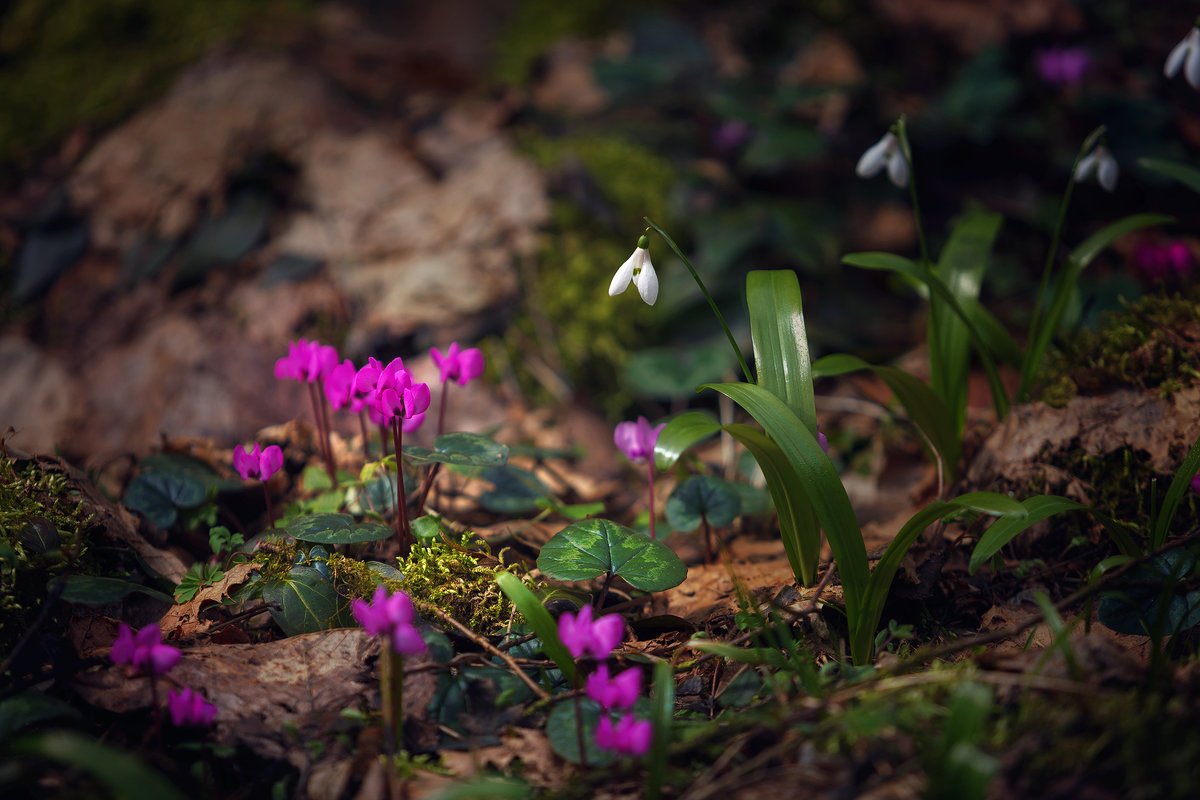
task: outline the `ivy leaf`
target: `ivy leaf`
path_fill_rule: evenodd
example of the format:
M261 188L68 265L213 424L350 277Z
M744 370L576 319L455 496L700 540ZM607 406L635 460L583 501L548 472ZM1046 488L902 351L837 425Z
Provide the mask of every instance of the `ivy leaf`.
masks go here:
M593 519L575 523L560 531L544 545L537 561L538 568L549 577L561 580L576 581L588 580L607 572L619 576L635 588L647 591L661 591L679 585L687 576L687 567L672 550L660 541L650 539L630 529L608 520Z
M509 451L507 446L494 441L489 437L479 434L459 432L440 435L435 439L433 449L414 446L404 448L405 457L412 463L442 463L462 466L493 467L507 463Z
M692 476L678 485L666 503L666 517L673 530L687 532L696 530L706 518L711 526L720 528L730 524L741 512L741 495L731 483L713 476Z
M207 492L204 484L192 477L183 474L167 472L143 472L134 478L124 498L124 504L129 508L140 513L159 528L170 528L178 521L180 509L192 509L200 506L207 498Z
M332 583L316 569L306 566L298 566L292 568L281 580L270 582L263 587L262 594L265 601L279 606L271 609L271 616L288 637L348 625L347 612L348 604L338 593Z
M325 513L305 516L291 522L284 531L297 540L322 544L342 544L379 541L389 538L393 532L389 527L376 523L355 523L352 516L344 514Z

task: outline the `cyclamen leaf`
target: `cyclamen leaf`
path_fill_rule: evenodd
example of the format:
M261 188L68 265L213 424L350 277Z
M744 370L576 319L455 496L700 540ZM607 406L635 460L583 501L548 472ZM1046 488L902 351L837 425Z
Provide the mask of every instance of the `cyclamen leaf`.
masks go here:
M297 540L323 544L344 544L386 540L394 532L386 526L375 523L355 523L352 516L345 514L315 514L298 518L290 523L283 531Z
M630 529L608 520L592 519L573 524L555 534L543 547L537 561L538 568L547 576L559 580L576 581L589 580L607 572L619 576L635 588L645 591L662 591L678 585L687 577L687 568L673 550L659 541L650 539Z
M202 483L186 475L163 472L144 472L135 477L125 495L124 504L129 508L139 512L159 528L170 528L179 519L179 509L192 509L202 505L207 497L206 488Z
M291 636L349 625L347 614L348 604L339 594L331 582L316 569L304 565L292 568L282 579L266 584L262 591L264 600L279 607L271 609L271 616L287 636Z
M484 435L464 432L442 434L435 439L433 449L414 446L404 447L404 454L410 463L442 463L463 466L492 467L503 465L507 462L509 453L508 447Z
M667 520L673 530L687 532L696 530L704 519L717 528L731 524L741 512L741 497L732 484L714 476L692 476L677 486L665 505Z

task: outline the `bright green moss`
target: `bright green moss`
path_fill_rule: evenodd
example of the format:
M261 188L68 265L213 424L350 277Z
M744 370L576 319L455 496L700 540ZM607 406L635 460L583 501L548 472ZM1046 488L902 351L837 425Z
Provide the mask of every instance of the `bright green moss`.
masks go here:
M574 2L560 2L556 0L524 0L516 4L506 25L496 44L492 73L498 82L513 86L522 86L528 81L533 65L552 45L566 37L590 37L602 31L607 21L622 4L604 0L578 0Z

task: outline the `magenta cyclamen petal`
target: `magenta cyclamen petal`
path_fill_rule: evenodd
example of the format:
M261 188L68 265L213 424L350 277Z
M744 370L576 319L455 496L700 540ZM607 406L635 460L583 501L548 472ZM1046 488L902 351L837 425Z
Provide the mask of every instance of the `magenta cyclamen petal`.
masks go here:
M267 482L274 474L280 470L283 464L283 450L277 445L271 445L264 449L260 458L259 465L260 479Z
M113 662L119 665L132 665L136 646L133 630L124 623L120 623L118 635L110 650L110 657Z
M420 655L426 651L426 645L418 630L412 624L398 624L391 630L390 637L393 650L398 654L406 656Z
M598 618L591 626L591 640L589 644L590 654L597 660L605 660L621 642L624 636L625 625L622 617L616 614L611 614Z

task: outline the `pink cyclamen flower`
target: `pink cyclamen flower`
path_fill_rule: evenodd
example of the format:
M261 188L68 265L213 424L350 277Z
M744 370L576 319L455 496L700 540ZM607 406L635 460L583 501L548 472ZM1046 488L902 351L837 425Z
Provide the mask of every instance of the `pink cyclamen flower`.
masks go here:
M430 357L440 370L440 381L444 384L452 380L457 381L461 385L465 385L482 374L484 369L484 359L480 350L476 348L460 349L458 342L452 342L444 355L437 347L430 348Z
M638 719L630 713L622 716L614 726L608 714L601 715L595 731L595 741L600 748L621 754L639 757L645 754L650 748L653 731L650 721Z
M1073 86L1081 84L1091 65L1091 57L1086 49L1079 47L1066 47L1062 48L1050 48L1039 51L1036 56L1036 62L1039 74L1046 83L1057 86Z
M184 687L181 691L172 690L168 693L167 704L172 723L177 727L190 726L209 726L215 721L217 714L217 707L206 699L203 695L190 687Z
M390 595L385 587L378 586L370 604L361 599L355 599L352 603L352 615L369 634L388 638L395 653L405 656L416 655L426 652L426 645L415 625L416 616L414 607L408 595L400 590Z
M303 339L289 343L287 355L275 362L275 375L277 379L314 383L325 378L338 364L338 354L334 347Z
M665 424L665 422L653 427L644 416L639 416L636 422L621 422L614 428L614 443L634 464L644 464L652 457L657 439Z
M182 653L177 649L161 642L161 630L157 624L147 625L135 633L128 625L121 622L118 635L110 650L110 658L115 664L130 666L139 672L156 675L165 674L179 662Z
M352 405L355 395L355 382L357 371L352 361L347 358L331 370L324 380L324 392L332 408L338 410Z
M1195 475L1190 482L1191 489L1195 492L1200 493L1200 474Z
M1154 282L1175 280L1183 281L1189 278L1193 268L1193 258L1190 250L1185 243L1177 241L1166 243L1143 239L1136 247L1133 254L1133 266L1136 273L1145 281Z
M824 453L828 456L829 450L829 444L826 436L823 432L819 431L817 433L817 440Z
M248 445L236 446L233 452L233 465L235 469L244 480L259 480L265 482L283 466L283 454L281 448L275 444L263 449L258 443L254 443L252 451Z
M586 683L586 694L605 710L631 708L641 694L642 678L642 670L638 667L633 667L622 672L610 679L607 665L602 664L588 676Z
M355 378L355 389L366 396L367 407L374 409L373 419L382 420L386 425L393 418L402 418L402 432L413 432L421 426L430 403L431 396L428 384L416 382L399 357L385 366L371 357L367 364L359 370Z
M623 619L617 614L606 615L594 620L591 605L583 605L577 614L565 613L558 618L558 629L560 638L572 657L578 659L586 654L599 661L605 660L623 639L625 627Z

